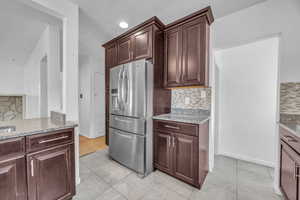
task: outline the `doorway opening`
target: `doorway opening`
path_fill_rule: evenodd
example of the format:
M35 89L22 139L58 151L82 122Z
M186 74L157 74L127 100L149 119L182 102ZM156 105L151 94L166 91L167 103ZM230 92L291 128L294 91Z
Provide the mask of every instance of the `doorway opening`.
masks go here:
M230 48L219 50L215 52L216 74L216 132L215 136L216 154L223 155L246 161L271 167L275 167L277 160L277 156L276 147L278 138L277 131L278 101L279 69L278 59L279 55L279 37L273 37Z

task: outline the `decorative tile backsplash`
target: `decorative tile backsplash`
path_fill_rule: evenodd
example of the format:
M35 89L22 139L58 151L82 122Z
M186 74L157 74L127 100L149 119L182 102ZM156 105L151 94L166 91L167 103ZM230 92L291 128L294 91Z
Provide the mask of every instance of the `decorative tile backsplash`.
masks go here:
M197 109L210 110L211 102L211 88L184 88L182 89L173 89L172 92L172 108L192 109ZM205 95L201 95L202 92Z
M23 117L22 98L21 96L0 96L0 121L7 121L11 120L22 119Z
M281 83L280 92L280 112L281 114L285 114L300 115L300 83L296 82L290 82L288 83Z

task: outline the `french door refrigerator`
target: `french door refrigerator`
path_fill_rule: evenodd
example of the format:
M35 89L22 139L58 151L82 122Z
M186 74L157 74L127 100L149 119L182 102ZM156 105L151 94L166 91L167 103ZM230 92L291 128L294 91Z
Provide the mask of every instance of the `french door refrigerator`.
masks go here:
M153 168L152 125L152 119L153 107L152 103L153 97L153 65L144 59L113 67L110 71L110 107L109 150L109 156L113 159L125 166L135 171L139 174L145 176L152 172Z

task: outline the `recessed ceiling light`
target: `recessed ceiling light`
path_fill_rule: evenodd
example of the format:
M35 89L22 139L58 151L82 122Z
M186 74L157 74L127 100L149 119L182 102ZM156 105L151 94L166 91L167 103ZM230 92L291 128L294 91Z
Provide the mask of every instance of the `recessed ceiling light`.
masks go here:
M119 24L119 26L123 29L129 28L128 27L128 23L124 21L121 21Z

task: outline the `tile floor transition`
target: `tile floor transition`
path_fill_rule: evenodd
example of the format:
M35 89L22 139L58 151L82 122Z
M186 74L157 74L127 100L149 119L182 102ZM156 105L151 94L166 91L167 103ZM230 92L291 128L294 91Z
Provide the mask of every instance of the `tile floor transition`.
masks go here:
M80 158L80 174L81 182L77 187L77 195L73 198L76 200L281 200L281 197L276 195L273 191L273 170L265 167L217 155L214 172L209 173L201 190L198 190L180 181L161 172L157 171L143 179L139 178L136 174L108 158L107 153L107 149L105 149Z

